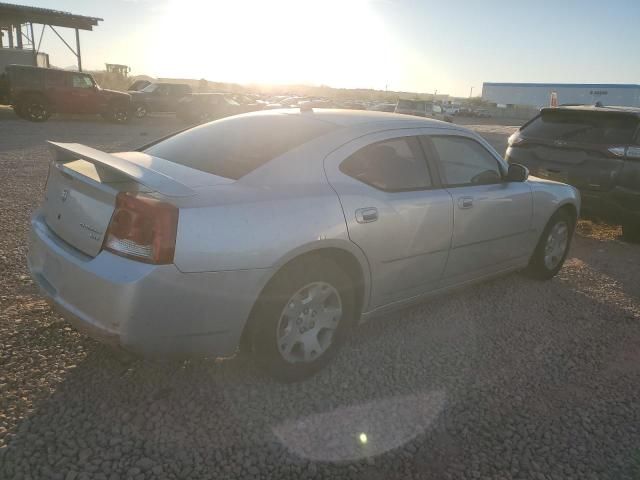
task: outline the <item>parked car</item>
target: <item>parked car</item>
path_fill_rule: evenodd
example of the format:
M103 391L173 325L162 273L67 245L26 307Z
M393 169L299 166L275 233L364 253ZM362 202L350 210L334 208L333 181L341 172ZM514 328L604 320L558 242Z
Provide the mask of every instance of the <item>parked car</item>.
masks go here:
M447 114L443 112L442 107L438 105L434 105L432 101L418 100L398 99L395 109L395 113L418 116L419 117L430 117L449 122L452 121L451 117Z
M192 93L191 87L186 84L162 83L152 83L140 90L132 93L132 108L134 113L137 118L142 118L151 112L176 112L179 100Z
M233 94L221 93L196 93L187 95L180 100L177 107L176 112L177 117L185 121L200 123L229 116L262 109L263 105L256 103L241 103L236 100L241 100L250 101L250 99L240 98Z
M265 111L230 117L183 131L134 152L109 154L80 144L52 143L58 156L51 165L44 200L32 219L28 263L31 275L45 297L76 327L105 342L150 355L232 355L240 344L259 358L259 364L280 379L301 379L325 365L347 334L362 320L471 283L525 268L539 279L547 279L559 272L568 250L581 202L576 188L547 180L529 179L526 167L507 163L475 132L456 126L414 117L377 112L304 109L300 111Z
M640 108L573 106L571 107L543 108L540 114L524 125L510 137L506 157L508 161L524 164L537 176L572 184L580 190L584 203L584 209L611 221L621 223L625 238L634 241L640 241Z
M2 82L4 94L0 95L5 103L12 106L14 111L19 117L36 122L44 122L54 113L89 114L99 114L107 119L118 122L125 122L129 119L130 96L125 93L101 88L90 74L72 71L19 65L11 65L6 68Z
M390 103L380 103L372 106L367 109L373 111L391 112L395 112L396 106L396 104Z

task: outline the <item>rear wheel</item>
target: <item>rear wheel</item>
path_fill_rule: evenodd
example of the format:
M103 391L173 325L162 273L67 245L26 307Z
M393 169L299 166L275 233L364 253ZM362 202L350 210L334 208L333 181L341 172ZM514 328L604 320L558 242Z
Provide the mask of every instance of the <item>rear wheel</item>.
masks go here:
M622 225L623 237L627 241L635 243L640 243L640 220L634 222L627 222Z
M30 96L21 101L17 106L18 110L22 113L27 120L35 122L44 122L52 115L47 101L42 96Z
M146 106L142 104L139 104L134 106L134 115L138 118L143 118L148 114Z
M250 326L250 339L252 349L261 366L272 376L283 381L297 381L312 375L325 366L335 353L353 322L355 305L352 285L349 277L330 259L302 259L302 260L284 268L265 289L252 314Z
M563 210L558 210L551 218L547 224L540 239L528 266L528 273L533 277L542 280L553 278L561 268L568 252L575 225L575 221L567 211Z
M129 110L128 106L122 105L114 105L110 110L110 120L116 123L125 123L129 121Z

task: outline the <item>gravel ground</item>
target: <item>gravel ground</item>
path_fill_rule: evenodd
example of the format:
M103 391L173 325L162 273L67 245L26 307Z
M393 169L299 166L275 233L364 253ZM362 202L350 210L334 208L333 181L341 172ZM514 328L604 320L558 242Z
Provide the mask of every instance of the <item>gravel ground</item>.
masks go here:
M361 328L324 372L301 384L281 385L261 376L248 359L204 360L179 363L156 363L119 356L69 327L40 299L26 271L25 258L29 214L40 201L49 155L44 139L78 141L112 151L132 147L179 128L170 118L152 118L123 127L96 120L53 119L46 124L28 124L0 110L0 402L0 479L217 479L221 478L496 479L638 479L640 470L640 247L622 242L615 227L582 221L566 265L554 280L542 283L514 274L371 322ZM506 133L490 133L494 142L504 142Z

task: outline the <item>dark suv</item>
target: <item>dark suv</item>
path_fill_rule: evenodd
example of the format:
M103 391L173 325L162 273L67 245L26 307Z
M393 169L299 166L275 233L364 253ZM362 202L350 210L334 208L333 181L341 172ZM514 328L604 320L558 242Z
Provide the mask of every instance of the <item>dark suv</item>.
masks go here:
M127 122L130 108L130 96L125 93L100 88L91 75L85 73L18 65L9 65L0 80L2 103L11 105L18 116L36 122L46 121L52 113L73 113L100 114L105 118L118 122Z
M130 92L132 96L132 107L136 117L141 118L150 112L176 112L179 100L192 93L191 87L186 84L162 83L152 83L137 92Z
M568 183L580 189L583 201L583 209L609 220L622 224L625 238L634 241L640 241L640 109L628 107L608 107L573 106L542 109L540 114L524 125L510 137L506 155L507 161L526 165L535 176Z

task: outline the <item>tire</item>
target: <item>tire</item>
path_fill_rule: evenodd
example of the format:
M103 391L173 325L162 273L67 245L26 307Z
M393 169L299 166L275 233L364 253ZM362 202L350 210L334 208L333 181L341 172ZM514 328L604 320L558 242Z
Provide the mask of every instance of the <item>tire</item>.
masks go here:
M17 107L24 115L24 118L33 122L45 122L51 115L51 111L47 101L43 97L36 95L25 98L19 103Z
M112 122L117 123L127 123L130 118L130 114L128 106L122 105L115 105L111 107L109 114L109 118Z
M640 220L634 222L626 222L622 224L623 238L627 241L633 243L640 243Z
M147 114L148 112L146 106L143 104L138 104L133 106L133 111L136 118L144 118Z
M355 298L352 283L348 275L332 260L318 257L308 257L287 266L272 279L263 292L252 312L249 327L249 341L252 352L260 367L277 380L291 382L302 380L316 373L330 361L354 323L355 313Z
M575 226L575 220L566 210L557 210L548 222L539 240L535 250L528 265L527 272L531 277L539 280L547 280L555 276L562 267L569 250Z

